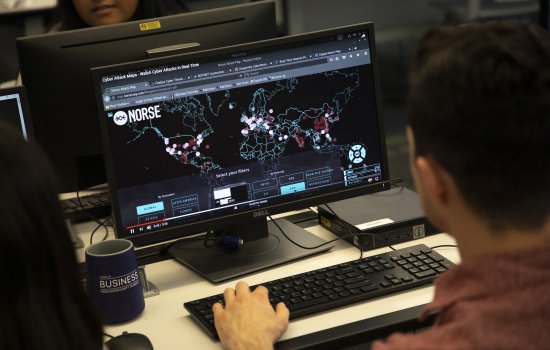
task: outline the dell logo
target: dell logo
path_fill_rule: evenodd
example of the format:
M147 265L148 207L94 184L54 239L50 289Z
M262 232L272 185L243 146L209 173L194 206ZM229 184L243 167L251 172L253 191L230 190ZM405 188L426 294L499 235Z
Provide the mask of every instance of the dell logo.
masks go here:
M268 211L266 210L261 210L253 212L253 216L254 218L259 217L269 216L270 215Z
M154 106L139 108L127 111L127 113L123 111L119 111L114 114L113 119L116 124L120 126L125 125L128 121L133 123L162 117L160 116L160 105L156 105Z

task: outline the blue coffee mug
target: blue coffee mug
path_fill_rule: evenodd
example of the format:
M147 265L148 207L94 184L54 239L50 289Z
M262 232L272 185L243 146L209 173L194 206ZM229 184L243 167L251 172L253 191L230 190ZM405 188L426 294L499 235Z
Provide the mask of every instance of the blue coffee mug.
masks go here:
M132 241L122 239L115 239L100 242L87 247L85 254L87 273L87 287L89 296L96 307L105 323L110 324L128 321L142 313L145 305L142 287L139 277L138 266Z

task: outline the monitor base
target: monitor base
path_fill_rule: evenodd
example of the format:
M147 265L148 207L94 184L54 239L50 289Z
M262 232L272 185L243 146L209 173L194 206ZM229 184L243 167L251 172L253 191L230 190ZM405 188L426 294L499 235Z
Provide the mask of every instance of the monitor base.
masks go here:
M314 249L306 249L299 247L287 239L272 221L268 221L268 227L269 235L265 238L245 243L237 248L224 248L218 247L206 248L202 241L191 240L178 243L169 248L168 253L177 260L208 280L213 283L220 283L262 270L325 251L335 246L331 243ZM327 242L326 241L296 225L284 219L276 219L277 223L292 240L306 247L313 247Z

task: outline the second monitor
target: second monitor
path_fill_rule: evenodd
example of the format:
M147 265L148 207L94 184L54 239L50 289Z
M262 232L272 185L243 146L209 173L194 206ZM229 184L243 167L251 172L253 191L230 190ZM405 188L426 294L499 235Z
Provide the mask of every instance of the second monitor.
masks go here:
M27 90L36 140L44 149L50 158L58 175L62 192L71 192L106 182L99 127L90 79L89 68L144 59L151 55L168 55L181 52L182 46L187 52L259 40L276 36L275 6L272 0L252 3L120 24L47 34L17 39L22 78Z

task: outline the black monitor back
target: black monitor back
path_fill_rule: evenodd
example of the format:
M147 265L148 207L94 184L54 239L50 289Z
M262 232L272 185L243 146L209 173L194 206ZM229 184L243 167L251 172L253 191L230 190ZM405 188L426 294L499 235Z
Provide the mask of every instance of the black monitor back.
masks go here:
M138 60L147 58L150 50L165 55L181 53L181 49L164 51L154 49L182 45L185 52L260 40L276 36L275 6L273 1L262 1L247 4L126 23L22 38L17 39L22 78L27 88L36 140L43 147L53 163L60 179L61 190L65 192L74 191L106 182L106 178L101 146L100 132L89 68Z
M550 1L548 0L540 0L539 3L539 24L546 29L550 29Z

